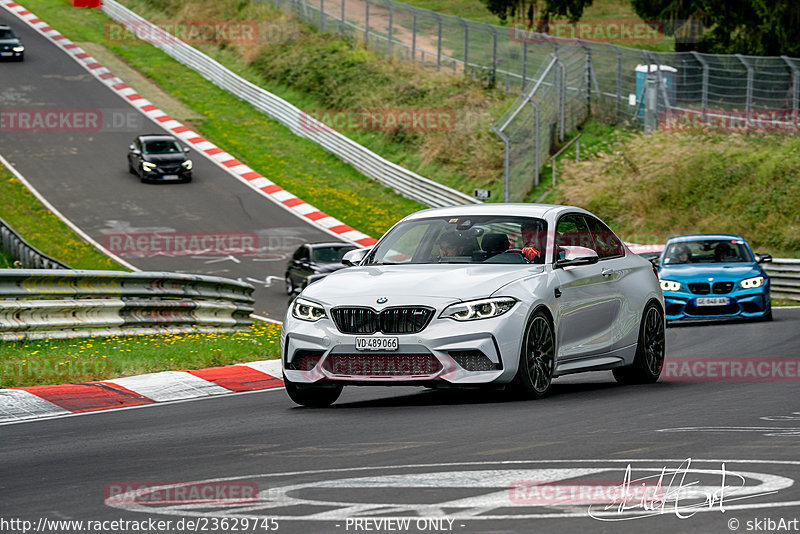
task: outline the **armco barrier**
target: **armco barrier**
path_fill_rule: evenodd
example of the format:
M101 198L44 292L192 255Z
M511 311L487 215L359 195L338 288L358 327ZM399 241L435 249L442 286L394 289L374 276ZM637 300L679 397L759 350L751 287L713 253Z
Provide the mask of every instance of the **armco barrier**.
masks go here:
M250 315L253 311L253 287L246 283L210 276L154 272L140 272L2 269L0 273L0 340L8 340L141 334L196 331L231 331L245 328L253 323Z
M320 123L288 102L244 79L201 52L177 39L166 41L150 22L113 0L103 0L103 10L107 15L147 40L173 58L202 75L216 85L228 91L290 129L294 134L312 141L351 165L365 175L391 188L402 195L432 207L459 205L481 202L465 194L416 174L381 157L352 140Z
M771 295L774 297L800 301L800 259L776 259L769 263L763 264L763 267L770 277L771 287Z
M15 232L13 228L0 218L0 249L4 250L10 255L12 259L20 262L23 268L34 269L69 269L69 266L59 261L44 254L31 245Z

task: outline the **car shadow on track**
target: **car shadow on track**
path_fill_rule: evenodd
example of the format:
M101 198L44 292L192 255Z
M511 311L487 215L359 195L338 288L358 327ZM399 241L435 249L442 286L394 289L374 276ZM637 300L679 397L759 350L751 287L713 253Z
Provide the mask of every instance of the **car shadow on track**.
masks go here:
M520 399L503 390L459 389L434 389L367 400L349 401L340 400L328 409L355 409L391 407L457 406L462 405L515 404L522 403L543 404L566 401L574 402L596 401L600 396L610 401L622 396L657 390L661 392L688 384L684 382L659 382L655 384L630 386L618 384L613 381L572 382L554 382L550 393L547 397L538 400Z

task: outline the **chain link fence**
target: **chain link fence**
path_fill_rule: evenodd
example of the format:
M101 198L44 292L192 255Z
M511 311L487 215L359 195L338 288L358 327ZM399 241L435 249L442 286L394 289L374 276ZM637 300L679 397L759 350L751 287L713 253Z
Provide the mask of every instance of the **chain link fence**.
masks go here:
M375 52L482 79L521 96L492 128L503 141L505 148L505 200L522 201L539 181L539 173L553 147L590 115L608 123L625 123L649 132L657 130L776 131L797 134L800 117L800 58L702 54L694 52L654 52L607 43L559 38L522 29L472 21L390 0L259 0L296 13L300 19L324 31L337 32L363 40Z

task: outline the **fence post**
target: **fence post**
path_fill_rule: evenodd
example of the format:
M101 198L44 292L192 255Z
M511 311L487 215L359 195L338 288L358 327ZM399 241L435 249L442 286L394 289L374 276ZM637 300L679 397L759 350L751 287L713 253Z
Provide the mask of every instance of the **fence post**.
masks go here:
M788 66L792 74L792 112L793 126L796 130L798 126L798 117L800 110L800 73L788 56L781 56L784 61Z
M368 45L369 24L370 4L370 0L365 0L365 23L364 38L364 42Z
M741 54L736 54L737 59L744 65L747 70L746 104L746 109L747 123L749 127L751 120L752 99L753 91L753 81L754 69L745 59Z
M436 16L438 23L437 53L437 70L441 70L442 46L442 24L443 26L441 15L435 11L431 12Z
M393 57L393 40L392 42L393 34L393 3L391 0L387 2L389 9L388 34L387 54L389 57Z
M504 147L504 174L503 178L504 188L504 202L509 203L509 194L508 190L509 186L509 161L510 163L509 152L510 148L509 143L509 138L500 130L493 126L490 129L502 140Z
M534 108L534 120L535 136L534 141L535 161L534 172L535 170L534 181L534 187L539 185L540 175L540 146L539 110L538 105L534 100L529 99Z
M559 141L563 141L565 133L565 114L566 92L566 68L564 64L561 60L557 60L556 67L553 72L553 89L558 96L558 117Z
M699 62L703 69L702 80L701 100L703 113L703 120L706 121L707 114L708 100L709 71L708 65L704 58L698 53L694 51L691 51L692 56Z
M325 0L320 0L320 28L322 32L326 31L325 9L324 4Z
M521 92L524 92L527 81L527 39L523 38L523 54L522 75L521 88Z
M497 32L491 24L484 22L487 27L492 35L493 39L492 54L492 68L491 81L493 85L496 82L497 66Z
M409 9L411 10L413 19L412 26L412 44L411 55L412 61L415 61L416 46L417 28L417 13L415 8L409 5Z
M340 24L339 29L340 27L340 33L344 34L345 22L346 5L345 4L346 0L341 0Z
M617 56L617 65L616 88L615 111L615 117L614 121L615 125L619 121L620 105L622 98L622 79L623 71L622 73L623 65L622 55L617 46L612 43L608 43Z
M465 76L468 71L469 45L469 28L467 23L462 17L457 17L459 21L463 24L464 28L464 70Z

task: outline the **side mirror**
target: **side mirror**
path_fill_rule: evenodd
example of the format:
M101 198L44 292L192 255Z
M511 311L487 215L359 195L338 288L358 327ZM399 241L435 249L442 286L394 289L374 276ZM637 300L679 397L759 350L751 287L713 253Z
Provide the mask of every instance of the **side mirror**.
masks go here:
M756 253L756 260L759 264L772 262L773 260L772 256L769 254L764 254Z
M188 153L190 152L190 148L188 147L184 147L183 150L184 153Z
M657 268L660 266L660 256L653 256L649 258L648 259L653 266Z
M579 265L587 265L596 263L599 261L599 257L596 251L585 247L575 246L564 246L559 248L559 258L555 263L555 268L560 268Z
M128 146L130 151L134 151L135 150L135 146L136 145L132 144Z
M362 248L358 249L352 250L344 254L341 261L342 264L348 267L358 265L366 256L369 252L371 248Z

